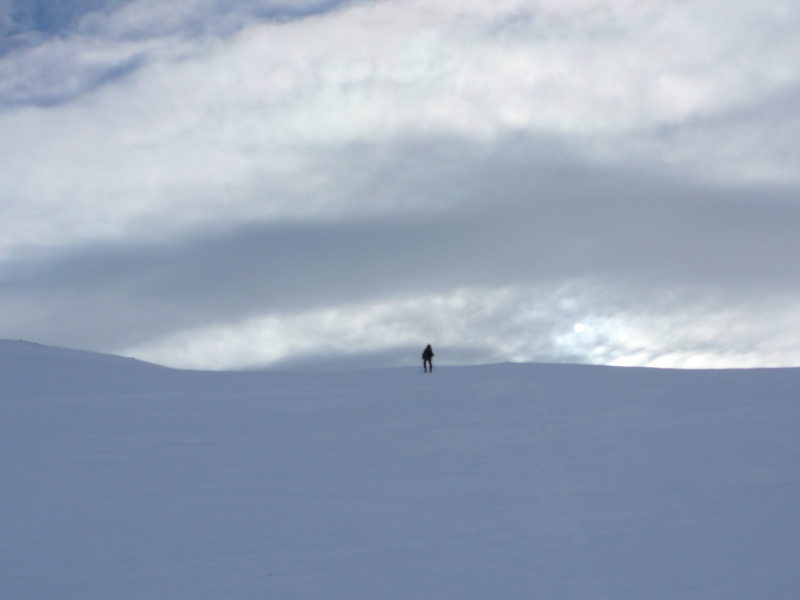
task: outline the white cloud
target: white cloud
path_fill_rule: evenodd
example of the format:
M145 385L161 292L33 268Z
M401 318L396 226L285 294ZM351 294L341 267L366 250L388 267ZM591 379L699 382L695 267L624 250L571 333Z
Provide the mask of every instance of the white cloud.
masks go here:
M752 22L764 12L752 3L656 3L643 8L628 2L502 3L489 9L482 4L415 0L361 5L321 17L282 24L253 24L231 38L169 38L123 42L80 36L38 47L4 64L7 97L47 92L53 85L63 94L76 94L107 71L144 56L135 73L68 104L49 108L19 108L0 113L4 155L12 157L0 171L0 179L17 226L3 231L6 245L40 239L68 242L70 238L134 236L158 223L163 232L225 218L235 221L310 214L333 207L330 189L342 189L335 201L349 206L356 191L349 165L321 174L314 153L356 143L390 143L415 137L448 136L492 142L502 135L559 136L573 152L594 161L663 163L735 174L753 172L798 180L797 153L789 133L765 140L754 123L754 139L730 140L720 149L701 120L767 97L798 79L800 63L785 56L800 56L797 36L771 38L778 16L756 29ZM213 2L134 3L111 17L180 22L184 11L211 14ZM52 226L31 223L25 216L32 205L50 215ZM657 134L666 125L682 129L666 138ZM757 156L746 164L754 142L758 142Z
M290 314L273 314L184 331L137 346L120 349L121 353L176 367L210 369L275 366L304 358L354 357L351 364L363 364L362 356L381 351L390 355L381 359L385 364L416 365L419 343L432 342L442 364L511 361L573 361L615 365L684 368L780 367L800 364L800 353L794 332L800 324L795 308L799 297L791 295L773 298L766 308L744 297L733 303L720 298L711 299L703 289L683 289L683 300L677 307L668 302L631 305L623 287L615 290L599 281L582 280L554 286L518 286L502 288L461 288L448 293L345 305ZM579 331L573 328L577 318L583 326ZM762 316L754 320L754 310Z
M395 348L397 353L395 363L408 364L401 353L419 344L420 340L435 340L438 345L455 347L481 348L481 355L503 357L520 345L520 339L504 339L506 333L520 324L519 317L514 317L512 323L503 322L510 303L516 308L532 301L527 290L460 289L445 295L419 296L367 304L353 304L285 315L268 315L235 323L217 325L188 331L123 351L153 361L174 366L217 369L238 366L260 366L274 364L304 355L355 355ZM526 314L522 321L534 321L532 307L525 307L521 312ZM500 326L491 333L487 325ZM539 319L545 316L539 308Z

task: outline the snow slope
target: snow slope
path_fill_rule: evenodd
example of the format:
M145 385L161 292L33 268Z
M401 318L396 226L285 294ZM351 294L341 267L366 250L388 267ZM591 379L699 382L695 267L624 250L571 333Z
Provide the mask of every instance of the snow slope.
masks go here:
M176 371L128 359L6 341L0 343L0 596L9 600L437 599L636 600L787 600L800 595L800 370L676 371L561 365L505 365L440 369L432 375L404 369L317 374L227 373Z

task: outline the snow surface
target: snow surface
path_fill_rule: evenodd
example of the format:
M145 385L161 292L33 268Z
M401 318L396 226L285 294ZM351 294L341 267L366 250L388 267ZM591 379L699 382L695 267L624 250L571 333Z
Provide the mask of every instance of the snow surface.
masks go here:
M687 371L536 364L441 368L429 376L411 368L331 373L236 373L179 371L122 358L7 341L0 342L0 598L11 600L456 599L592 600L659 599L790 600L800 595L800 369Z

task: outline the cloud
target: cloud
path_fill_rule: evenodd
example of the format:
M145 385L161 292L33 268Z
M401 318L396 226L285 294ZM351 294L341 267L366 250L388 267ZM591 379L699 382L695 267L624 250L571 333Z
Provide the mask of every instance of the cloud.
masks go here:
M91 340L93 346L112 346L158 362L189 365L184 354L208 350L205 367L218 360L212 349L235 337L245 346L259 338L258 360L278 361L325 347L363 351L384 345L407 345L415 337L432 337L456 348L486 347L485 357L541 358L574 353L552 341L552 322L567 330L588 318L581 311L605 315L624 314L640 323L652 316L658 323L690 306L694 318L704 320L728 302L733 307L752 303L753 289L767 290L771 298L800 297L800 283L790 265L800 260L796 234L800 227L800 209L779 190L766 197L764 188L724 193L701 185L692 186L634 174L555 169L531 171L510 161L508 152L500 164L461 172L462 182L476 197L448 210L313 222L298 221L206 232L180 241L87 247L71 254L47 253L14 265L0 291L0 327L14 338L35 330L37 339L65 345ZM621 343L588 353L608 361L623 360L632 349ZM580 309L561 309L565 287L581 289ZM504 182L493 186L491 204L481 202L489 193L483 182ZM647 360L657 360L664 349L654 343ZM343 332L353 327L362 334L354 340Z
M5 5L0 2L0 30L9 35L0 47L0 53L14 51L0 62L0 105L51 105L69 102L153 63L162 65L164 60L184 59L193 55L211 40L229 37L255 23L266 22L282 23L328 12L343 4L342 0L316 0L289 2L189 0L85 0L81 2L20 2L16 5L7 0Z
M770 299L768 311L758 299L733 301L707 295L707 290L682 290L680 307L656 298L634 307L619 289L613 302L608 289L591 281L575 281L556 287L465 288L442 295L426 295L385 302L357 304L278 316L269 316L184 330L129 349L132 354L175 366L215 369L272 366L282 368L307 365L337 368L418 364L421 345L432 340L442 364L515 361L586 362L617 365L687 368L795 366L800 358L795 341L797 295ZM585 326L579 333L574 330L576 322ZM753 315L765 318L757 324Z
M770 322L792 321L783 307L798 295L798 280L789 267L798 257L798 112L800 8L781 0L766 7L748 2L636 2L603 0L466 2L419 0L372 2L138 1L116 4L86 3L62 19L58 36L39 30L35 41L0 56L0 204L0 324L5 336L97 349L134 350L182 364L239 364L249 354L271 363L339 353L386 355L412 346L412 339L436 337L461 357L653 362L688 352L706 356L699 338L682 322L681 311L724 327L713 315L726 306L740 318L756 304L749 289L780 304ZM587 286L580 303L603 317L579 339L561 308L564 289ZM754 338L775 334L771 324L739 338L769 354ZM611 324L635 335L598 338ZM419 328L432 304L440 326ZM743 356L744 348L731 342L716 351ZM686 333L673 338L644 332L671 329ZM632 310L625 298L641 298L642 307Z

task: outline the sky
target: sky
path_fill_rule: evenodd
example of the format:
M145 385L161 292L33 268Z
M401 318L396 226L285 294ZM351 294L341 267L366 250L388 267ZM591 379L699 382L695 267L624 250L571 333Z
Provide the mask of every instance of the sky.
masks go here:
M349 0L78 0L73 2L0 0L0 337L126 355L171 366L206 369L329 368L416 364L426 343L432 343L439 364L535 361L692 368L800 366L800 6L793 0L539 0Z

